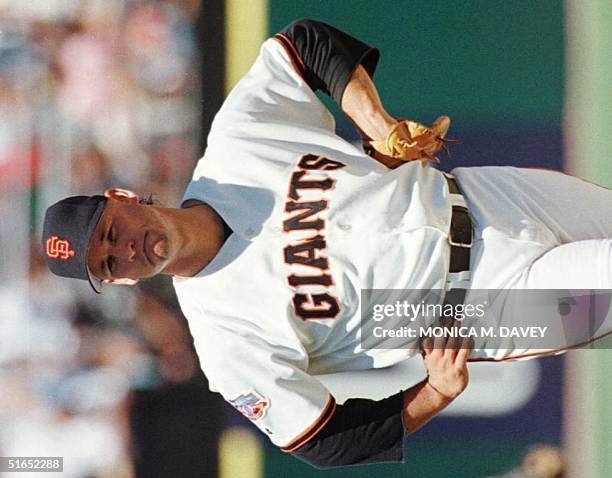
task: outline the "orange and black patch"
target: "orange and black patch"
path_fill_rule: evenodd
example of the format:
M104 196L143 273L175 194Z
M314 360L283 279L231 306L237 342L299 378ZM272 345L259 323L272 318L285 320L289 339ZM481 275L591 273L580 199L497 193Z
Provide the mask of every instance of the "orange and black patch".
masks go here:
M46 253L48 257L56 259L68 260L76 255L75 251L71 249L71 245L68 240L62 239L57 236L52 236L47 239L46 244Z

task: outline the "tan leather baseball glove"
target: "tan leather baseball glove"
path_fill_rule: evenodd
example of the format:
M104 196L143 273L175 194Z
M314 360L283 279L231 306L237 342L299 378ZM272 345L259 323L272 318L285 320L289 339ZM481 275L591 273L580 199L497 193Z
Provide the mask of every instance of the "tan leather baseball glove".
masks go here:
M364 146L367 153L375 157L381 155L385 157L403 161L424 160L440 161L434 155L442 149L449 155L446 144L458 143L459 141L444 138L450 126L450 118L446 116L441 116L429 127L411 120L400 120L396 126L389 132L386 138L379 140L364 139Z

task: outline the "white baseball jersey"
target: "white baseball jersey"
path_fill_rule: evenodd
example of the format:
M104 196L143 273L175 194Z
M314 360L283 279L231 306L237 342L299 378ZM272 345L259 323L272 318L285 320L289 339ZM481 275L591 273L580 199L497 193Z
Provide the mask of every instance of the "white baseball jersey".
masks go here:
M280 446L288 445L332 405L328 391L314 378L314 374L388 366L413 354L410 350L359 350L359 295L363 288L443 288L449 260L448 236L451 212L447 185L440 171L416 163L391 171L334 133L334 118L296 72L282 46L272 38L264 43L258 58L248 74L233 89L213 122L205 155L198 164L183 200L198 199L212 206L234 231L209 265L195 277L174 282L178 297L189 324L201 362L212 388L231 401L242 400L253 403L237 406Z
M183 200L197 199L211 205L234 231L211 262L193 278L174 280L177 295L195 341L195 345L210 386L255 423L277 445L290 452L323 427L334 411L334 399L313 375L390 366L415 354L416 344L408 341L404 349L361 349L360 344L360 290L365 289L444 289L449 265L451 204L447 184L441 172L417 161L389 170L334 133L334 118L300 76L283 46L273 38L264 43L259 56L247 75L233 89L215 119L208 140L208 148L196 168ZM571 217L549 213L547 208L563 211L548 191L573 186L603 205L599 215L612 217L611 192L587 185L559 174L503 168L462 168L455 172L475 218L476 241L472 256L473 279L479 288L500 288L525 284L530 266L548 251L566 242L612 236L612 220L593 229L570 228ZM499 356L501 352L475 351L475 357Z

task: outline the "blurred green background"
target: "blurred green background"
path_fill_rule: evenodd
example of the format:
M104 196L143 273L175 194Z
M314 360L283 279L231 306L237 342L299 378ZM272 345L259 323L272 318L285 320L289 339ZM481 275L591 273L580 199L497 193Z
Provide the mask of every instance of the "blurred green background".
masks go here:
M384 103L394 112L428 119L445 112L459 123L512 123L544 127L560 124L563 99L563 4L559 1L521 1L513 2L478 0L467 2L414 0L410 1L373 2L344 0L299 2L280 0L269 0L269 33L275 32L294 19L308 17L324 21L347 31L382 50L376 81Z

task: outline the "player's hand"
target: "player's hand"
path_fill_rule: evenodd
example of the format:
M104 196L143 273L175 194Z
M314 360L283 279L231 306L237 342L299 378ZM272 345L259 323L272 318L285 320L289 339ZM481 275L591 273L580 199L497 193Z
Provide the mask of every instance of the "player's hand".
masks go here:
M467 386L469 379L467 364L468 357L473 347L473 341L468 338L452 337L431 338L427 337L422 342L423 349L422 353L425 366L428 372L427 382L434 390L447 399L452 400L464 391ZM449 326L459 325L458 321L453 321Z

